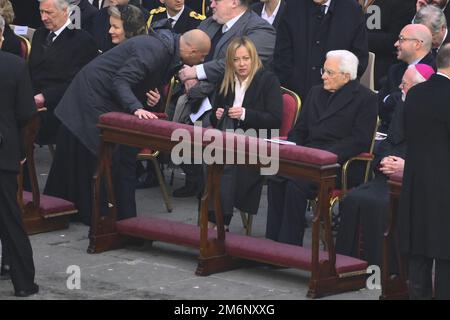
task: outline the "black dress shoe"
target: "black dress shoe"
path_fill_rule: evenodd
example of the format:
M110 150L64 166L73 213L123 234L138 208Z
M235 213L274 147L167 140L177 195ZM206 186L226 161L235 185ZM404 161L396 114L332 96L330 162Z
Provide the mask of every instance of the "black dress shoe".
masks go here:
M10 266L8 265L2 265L0 271L0 280L7 280L11 279L10 270Z
M39 286L36 284L34 282L30 289L26 290L23 290L15 291L15 296L20 297L27 297L31 295L35 294L39 292Z

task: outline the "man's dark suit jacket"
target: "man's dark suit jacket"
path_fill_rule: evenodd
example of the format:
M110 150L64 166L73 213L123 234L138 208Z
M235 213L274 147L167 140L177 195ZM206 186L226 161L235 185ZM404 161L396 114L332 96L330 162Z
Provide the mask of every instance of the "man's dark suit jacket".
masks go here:
M277 30L279 24L281 19L282 14L283 16L285 6L285 2L284 0L280 0L281 3L280 4L279 10L273 22L272 26ZM252 10L256 12L259 16L261 16L264 5L264 3L260 2L256 2L251 5Z
M352 52L359 58L358 76L362 75L368 64L368 49L367 34L364 16L358 3L354 0L332 0L326 16L320 16L320 8L310 0L296 0L286 2L285 12L278 27L274 59L274 69L279 78L282 85L291 89L300 95L302 99L306 98L308 92L312 86L322 83L320 69L323 65L326 53L331 50L344 49Z
M3 42L1 50L20 56L22 56L21 44L19 39L15 34L8 24L5 24L4 31L3 29L4 42Z
M45 43L49 30L40 27L35 33L33 37L33 43L29 61L29 68L34 90L34 94L43 93L45 100L45 107L51 111L55 108L71 81L80 69L96 56L98 51L94 42L88 33L82 30L73 30L66 28L62 32L54 41L50 47L46 48Z
M21 155L20 129L32 115L36 113L36 109L33 98L33 92L27 66L24 60L12 54L0 51L0 87L0 158L0 171L18 172Z
M173 28L174 33L182 34L190 30L197 28L200 23L205 19L200 15L189 7L185 6L183 11ZM157 29L166 25L167 21L167 12L166 11L154 14L152 20L152 27Z
M93 60L80 71L74 79L55 110L55 114L65 127L83 143L93 154L97 154L100 142L99 133L96 125L101 114L112 111L119 111L133 114L135 110L141 108L145 105L146 97L149 88L154 88L168 82L175 73L182 66L179 54L179 36L168 30L162 29L157 34L134 36Z
M289 132L288 140L294 142L299 145L317 148L335 153L338 157L338 162L342 164L351 157L368 150L372 140L377 116L377 95L360 84L357 80L353 80L334 93L327 91L321 86L316 86L312 88L304 104L303 104L299 118L294 128Z
M81 16L81 28L84 30L88 31L90 30L92 25L92 21L99 9L90 4L88 0L81 0L78 6L80 8Z
M392 116L393 111L395 107L399 101L401 97L401 91L399 87L404 73L408 67L408 64L402 61L390 67L388 73L386 81L381 89L378 94L379 106L379 114L381 121L379 131L386 132L389 126ZM435 60L431 53L429 53L417 63L426 64L436 69ZM389 95L388 99L386 97Z

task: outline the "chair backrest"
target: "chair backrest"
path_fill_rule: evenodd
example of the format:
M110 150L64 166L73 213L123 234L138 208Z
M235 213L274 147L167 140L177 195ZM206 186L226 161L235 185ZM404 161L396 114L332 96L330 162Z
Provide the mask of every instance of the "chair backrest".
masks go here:
M28 60L31 50L31 45L29 40L22 36L18 35L16 35L19 39L21 47L21 57L25 59L26 60Z
M164 94L166 98L164 110L164 112L167 112L167 110L171 102L173 88L176 82L175 76L174 78L173 76L170 81L164 88Z
M373 52L369 52L369 56L367 68L361 77L360 82L363 85L373 91L375 91L374 78L374 73L375 55Z
M281 86L283 101L282 122L280 130L280 136L283 137L287 136L289 132L294 125L300 112L301 106L301 101L299 96L294 92Z
M16 35L25 37L31 44L33 36L36 29L30 27L26 27L26 34L24 33L20 33L21 31L16 30L16 25L10 24L11 29L15 32ZM25 26L17 26L22 28Z

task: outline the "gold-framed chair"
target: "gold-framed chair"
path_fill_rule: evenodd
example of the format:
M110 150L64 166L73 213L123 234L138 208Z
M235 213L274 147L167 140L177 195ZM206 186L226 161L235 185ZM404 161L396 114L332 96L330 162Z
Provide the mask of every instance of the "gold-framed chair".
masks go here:
M137 156L137 160L141 161L146 160L150 162L154 167L164 200L166 206L167 212L172 212L173 208L171 198L168 191L164 178L161 172L160 165L158 158L160 151L148 148L144 148L139 152ZM168 106L170 105L172 93L173 88L176 82L175 78L172 78L168 85L167 84L164 91L165 101L164 110L167 110ZM161 113L154 113L159 117L157 118L163 119L167 118L166 112Z
M37 112L29 121L23 129L23 135L26 159L21 164L19 174L17 178L18 183L17 198L18 203L21 210L21 215L24 227L28 234L33 234L63 229L68 228L71 215L75 214L78 212L73 203L64 199L52 196L41 194L39 190L34 158L34 143L39 127L39 116ZM30 182L31 191L23 191L23 176L24 170L28 170Z
M28 61L31 50L31 42L25 37L20 35L16 35L17 38L19 39L21 48L21 57L27 61Z
M331 193L329 215L330 213L330 220L332 223L332 229L337 229L337 225L339 224L339 214L335 215L333 210L336 204L347 194L349 190L348 181L348 172L350 167L352 163L359 161L366 162L363 181L362 180L361 184L367 183L371 177L371 173L372 163L374 159L374 154L373 152L375 144L377 133L378 128L381 122L380 118L378 116L377 119L373 134L371 143L368 152L363 152L356 156L349 159L343 164L341 172L341 188L337 188L333 189ZM323 236L324 232L323 228L324 226L322 224L321 236L321 240L324 247L326 248L326 242ZM313 208L315 205L315 200L311 200L311 204Z
M301 107L301 100L299 96L294 92L286 88L281 87L281 89L283 100L282 121L280 129L280 138L286 139L288 134L291 129L295 124L300 113ZM246 230L246 235L251 235L253 220L253 215L240 210L239 210L243 225Z

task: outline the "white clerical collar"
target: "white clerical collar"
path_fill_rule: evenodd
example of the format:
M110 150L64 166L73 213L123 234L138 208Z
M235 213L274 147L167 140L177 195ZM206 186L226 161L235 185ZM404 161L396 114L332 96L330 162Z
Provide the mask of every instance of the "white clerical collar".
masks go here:
M246 11L243 11L242 13L225 23L222 27L222 33L224 33L231 29L233 25L237 22Z
M436 73L436 74L444 77L450 80L450 77L447 75L443 73L439 72Z
M445 34L443 38L441 43L437 49L439 50L443 44L446 38L447 38L448 32L448 28L446 28Z

